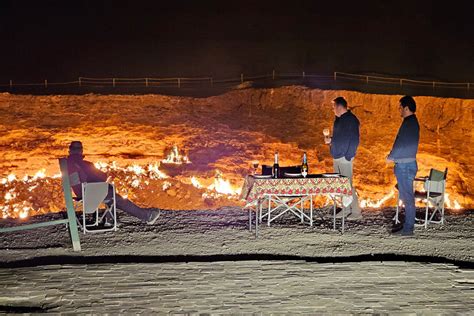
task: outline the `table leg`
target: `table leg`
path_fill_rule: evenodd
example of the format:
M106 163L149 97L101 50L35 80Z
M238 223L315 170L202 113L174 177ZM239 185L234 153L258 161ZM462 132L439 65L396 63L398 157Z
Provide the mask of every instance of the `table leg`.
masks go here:
M310 195L310 226L313 226L313 206L312 195Z
M344 207L342 210L343 214L342 212L342 233L344 233L345 219ZM341 203L343 207L342 201L342 199L341 197Z
M300 217L301 219L301 223L304 223L304 202L302 197L300 202L301 208L301 213Z
M333 198L333 230L336 230L336 202Z
M248 210L249 226L249 231L251 231L252 221L252 210L250 207Z
M260 216L256 216L255 225L255 236L258 237L258 228L259 222L258 217ZM258 203L257 212L260 211L260 215L262 211L262 201L259 201Z
M271 195L269 195L268 210L268 217L267 222L268 220L267 224L269 228L270 227L271 217Z

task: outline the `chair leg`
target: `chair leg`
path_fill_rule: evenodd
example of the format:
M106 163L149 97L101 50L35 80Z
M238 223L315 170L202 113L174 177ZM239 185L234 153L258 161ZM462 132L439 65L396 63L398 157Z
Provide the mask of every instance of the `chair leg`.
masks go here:
M85 211L84 209L82 213L83 217L83 234L86 234L87 229L86 224L86 216Z
M426 204L425 215L425 221L424 226L426 230L428 223L428 218L429 206L429 202L428 200Z
M397 194L396 211L396 213L393 219L395 222L395 224L399 224L400 223L399 218L399 209L400 205L399 207L400 202L399 195Z
M444 209L445 211L444 204L444 198L441 203L441 220L440 224L443 225L444 225Z

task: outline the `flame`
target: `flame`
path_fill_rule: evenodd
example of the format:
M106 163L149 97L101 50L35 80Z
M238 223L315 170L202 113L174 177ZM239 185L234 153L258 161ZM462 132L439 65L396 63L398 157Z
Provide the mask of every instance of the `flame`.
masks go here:
M135 164L134 165L127 167L126 170L135 173L136 175L140 175L145 174L145 170L140 166Z
M393 189L391 192L380 199L376 201L372 201L371 199L364 199L360 200L360 206L363 208L380 208L384 203L395 195L395 191Z
M8 201L13 199L14 197L14 196L10 191L6 193L4 197L5 200Z
M36 173L33 177L32 179L34 182L34 180L46 178L45 169L42 169L37 172Z
M458 201L456 200L454 200L454 209L458 210L462 209L462 208Z
M445 200L445 204L447 208L452 209L458 210L462 209L462 208L459 202L456 200L451 201L451 199L449 197L449 193L445 193L445 197L444 195Z
M203 187L197 178L193 176L191 179L191 182L193 186L199 189L201 189Z
M216 170L216 177L215 175L214 181L208 188L209 190L214 191L221 194L230 195L236 195L240 194L241 189L240 188L236 189L234 189L228 180L223 179L222 174L219 170Z
M159 170L159 165L155 163L156 164L149 164L148 166L148 170L152 179L165 179L169 177L166 174Z
M187 164L191 163L189 159L186 155L180 155L178 148L176 145L174 145L171 150L169 154L168 153L167 158L162 160L162 163L173 164Z
M163 183L162 190L165 191L169 188L171 187L171 183L167 181L166 181Z
M23 211L22 209L19 213L19 217L22 219L27 218L28 216L28 215L30 208L28 207L23 207Z

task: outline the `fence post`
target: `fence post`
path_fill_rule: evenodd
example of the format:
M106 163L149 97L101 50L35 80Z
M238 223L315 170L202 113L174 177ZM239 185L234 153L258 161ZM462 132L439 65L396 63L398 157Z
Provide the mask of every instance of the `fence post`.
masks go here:
M113 87L115 87L115 78L113 78Z
M213 86L213 79L211 76L210 81L211 86Z
M435 88L435 82L433 80L433 91Z
M244 77L242 72L241 75L241 83L243 83Z
M10 89L12 89L12 80L10 80ZM469 90L469 87L468 88Z
M147 88L149 84L148 83L148 78L145 78L146 86Z
M46 89L48 85L47 80L46 78L44 82L45 83L45 87Z
M302 76L304 80L305 77L305 72L303 70Z
M337 79L337 72L334 72L334 81L338 80Z
M275 71L273 68L272 75L272 79L275 80Z
M366 76L366 82L368 85L369 81L369 76Z
M178 80L178 88L182 87L181 86L181 83L180 78L176 79Z
M400 79L400 85L402 88L402 85L403 79Z
M467 83L467 89L470 90L470 83Z
M79 81L79 85L81 88L82 85L81 78L80 76L78 80Z

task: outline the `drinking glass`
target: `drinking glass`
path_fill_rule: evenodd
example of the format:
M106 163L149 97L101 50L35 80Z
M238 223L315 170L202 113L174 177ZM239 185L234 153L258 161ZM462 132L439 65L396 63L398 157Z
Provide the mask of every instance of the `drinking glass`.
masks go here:
M255 161L251 161L253 162L251 163L254 170L254 174L257 174L258 169L259 165L259 161L257 160L253 160Z

